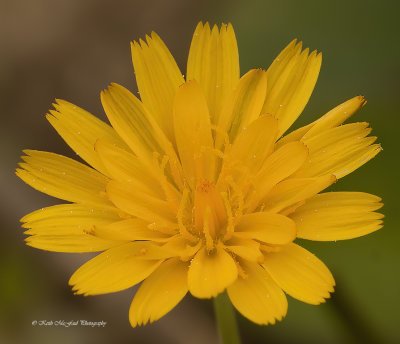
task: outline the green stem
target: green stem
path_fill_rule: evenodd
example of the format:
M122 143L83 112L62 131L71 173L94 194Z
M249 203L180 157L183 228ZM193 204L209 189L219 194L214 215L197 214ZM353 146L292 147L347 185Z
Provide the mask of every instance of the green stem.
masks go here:
M229 299L228 295L224 292L213 299L214 307L214 311L221 340L222 344L240 344L241 342L236 318L235 311Z

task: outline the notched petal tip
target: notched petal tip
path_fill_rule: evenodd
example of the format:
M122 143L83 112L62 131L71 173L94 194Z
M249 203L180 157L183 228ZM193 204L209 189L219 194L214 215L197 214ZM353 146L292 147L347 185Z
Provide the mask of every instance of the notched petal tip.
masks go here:
M113 82L112 81L108 87L109 90L113 88L118 88L123 89L121 88L125 89L124 87L117 83Z
M104 97L110 96L110 92L117 88L123 88L119 84L112 82L106 87L108 88L103 89L100 93L101 100L103 100Z
M21 151L26 155L27 156L33 155L31 154L35 152L36 151L29 149L25 149ZM21 156L22 160L25 156Z
M202 21L200 21L197 25L195 31L196 31L203 28L204 25Z
M258 68L255 68L250 70L250 72L258 74L262 74L267 72L268 71L261 67Z
M246 74L250 76L252 74L257 74L262 75L260 74L266 73L266 70L260 67L261 68L254 68L249 70L245 75L246 75Z
M367 104L367 101L363 95L360 95L356 98L359 100L360 104L360 106L361 108Z
M229 33L233 34L235 36L233 25L229 22L228 23L226 27L226 31Z
M55 104L55 106L69 106L67 105L76 106L71 103L63 99L57 98L54 99L55 103L53 103L53 105Z
M27 216L29 215L26 215L19 219L19 222L21 222L21 227L24 228L30 228L28 224L27 223ZM15 174L17 174L18 170L19 169L16 169Z
M301 53L301 55L304 55L308 57L311 57L316 55L316 50L314 50L311 54L309 53L310 49L309 47L305 48Z
M142 49L148 48L148 44L141 38L139 38L139 43Z
M138 42L137 40L132 40L130 44L131 44L131 48L132 54L136 51L139 50L143 49L142 48Z
M52 110L48 111L51 113L46 113L45 116L46 120L50 122L50 125L53 120L58 120L57 115L56 117L57 112Z

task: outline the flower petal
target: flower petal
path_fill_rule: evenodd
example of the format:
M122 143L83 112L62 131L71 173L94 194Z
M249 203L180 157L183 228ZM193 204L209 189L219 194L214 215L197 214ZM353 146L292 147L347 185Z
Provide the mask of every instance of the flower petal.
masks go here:
M215 24L211 32L208 22L204 25L200 22L196 28L190 48L187 66L187 81L193 80L197 80L204 92L210 113L211 123L217 123L219 112L224 101L227 95L232 91L239 79L239 59L236 39L232 25L222 25L220 31Z
M77 204L63 204L44 208L33 212L20 219L23 222L22 227L29 229L23 233L31 236L25 239L28 245L37 248L50 251L63 252L89 252L102 251L121 243L118 241L111 241L104 238L98 238L92 234L93 228L100 225L106 225L116 221L120 220L117 210L99 209L89 207Z
M174 108L174 126L177 146L184 173L188 179L190 185L194 188L197 178L203 178L212 181L215 179L215 157L212 152L213 144L209 114L206 102L204 96L200 87L196 81L189 81L182 85L179 89L175 99Z
M144 325L148 322L152 323L166 314L176 306L181 301L188 291L187 275L188 271L188 263L180 261L179 259L170 259L161 264L141 285L136 293L131 305L129 312L129 319L133 328L139 325Z
M110 240L123 240L132 241L143 240L158 241L162 242L167 240L169 236L160 232L153 230L148 227L149 223L143 220L135 218L128 219L112 223L105 225L101 225L95 226L93 231L95 236L105 239Z
M252 196L249 202L249 212L253 211L276 184L290 176L300 168L304 163L308 155L308 149L302 142L292 142L283 146L270 155L264 162L264 163L256 177L254 182L255 186L255 195Z
M220 116L216 122L218 129L216 139L216 147L220 149L225 139L221 133L228 133L230 141L233 142L238 134L261 114L262 107L265 99L267 88L267 75L266 71L259 69L253 69L241 77L234 90L227 97L223 105Z
M282 291L272 279L269 275L260 265L252 263L243 264L243 269L247 276L246 278L239 277L227 290L230 299L235 308L245 317L255 323L261 325L274 324L277 320L281 320L286 314L288 305L286 297Z
M149 260L141 258L142 251L152 247L151 243L136 242L124 244L110 249L100 254L83 265L72 275L69 281L69 285L73 286L73 290L78 294L92 295L108 293L124 290L140 282L146 278L161 264L162 260Z
M296 222L298 229L298 237L311 240L323 241L342 240L354 238L368 234L381 228L383 215L375 212L374 211L382 207L381 198L370 194L359 192L329 192L327 193L319 194L308 200L305 205L298 208L290 217Z
M247 167L249 172L253 174L259 170L267 156L271 154L277 133L278 123L274 117L267 115L263 115L256 119L247 127L243 128L231 148L229 155L233 162L237 161L243 164Z
M140 44L136 42L131 42L132 59L139 91L141 99L143 103L155 119L170 141L174 142L173 134L172 115L172 107L174 97L179 85L183 83L184 79L174 59L162 40L155 32L151 32L151 37L146 36L146 42L140 40Z
M217 248L209 254L204 246L194 257L189 268L188 279L189 290L194 297L201 298L209 298L217 296L220 293L227 287L234 282L238 275L237 267L233 259L221 246L217 246Z
M31 150L25 150L24 153L28 155L21 158L26 162L19 165L24 169L17 169L16 174L25 182L34 188L42 192L54 197L73 202L101 207L112 207L112 205L105 197L105 188L108 178L91 168L72 159L57 154L46 152Z
M305 249L293 243L281 247L283 248L278 252L267 253L263 264L264 268L268 271L279 286L288 294L301 301L312 304L319 304L325 301L324 298L329 298L335 284L333 277L328 268L314 255Z
M77 204L62 204L39 209L26 215L20 220L23 224L23 228L31 228L28 234L45 233L53 233L61 231L61 228L71 228L80 225L82 230L89 230L94 224L101 225L108 224L120 220L117 209L99 209Z
M362 96L357 96L343 103L331 110L321 117L315 121L292 132L285 136L279 140L278 145L281 145L292 141L296 141L304 138L308 138L318 134L323 131L337 126L341 124L349 118L366 104L366 99Z
M308 48L301 52L301 42L296 45L294 40L281 53L267 71L268 79L268 87L267 94L263 108L263 113L270 113L279 119L279 129L278 138L291 126L301 113L308 102L317 80L321 66L322 56L315 51L308 55L309 51Z
M177 227L176 220L176 215L168 202L151 196L138 190L132 185L112 180L107 184L106 191L109 198L117 207L127 213L144 220L152 224L152 227L161 230L166 230L169 232Z
M318 134L302 140L308 146L310 154L309 158L299 171L296 172L296 177L314 177L329 174L333 174L339 179L355 170L378 154L382 149L379 144L373 144L377 137L365 137L370 133L371 129L367 127L369 123L352 123L326 130Z
M234 235L233 237L224 243L224 247L229 251L240 257L249 261L258 263L262 262L264 258L262 253L260 250L260 244L254 240L249 239L241 237Z
M107 174L113 179L122 182L130 183L128 185L133 185L141 191L142 191L156 197L163 197L164 195L157 180L152 174L153 169L149 168L144 164L134 155L104 140L98 140L95 145L95 149L107 171Z
M122 241L107 240L93 236L94 235L83 233L75 233L71 234L59 234L33 235L25 238L25 241L28 246L43 250L56 252L77 253L94 252L103 251L115 246L120 245Z
M95 142L99 139L105 139L113 144L126 149L126 145L118 135L113 128L88 112L66 101L57 99L54 105L55 110L50 110L50 113L45 116L51 124L70 147L83 159L96 169L104 174L107 174L105 169L94 149Z
M112 83L107 90L102 91L101 96L101 100L105 111L113 127L137 156L145 161L153 161L153 152L172 154L173 150L172 145L167 139L165 135L154 120L146 110L141 102L130 92L125 88L117 84Z
M264 210L273 213L277 213L282 211L298 202L304 201L333 184L336 180L335 176L331 175L327 175L315 178L291 178L283 181L274 187L264 200L265 205Z
M179 257L183 261L187 261L191 259L199 250L202 246L202 242L200 239L196 242L188 242L183 236L179 235L175 235L168 240L165 245L162 246L164 249L174 254L170 256Z
M278 214L274 214L266 212L258 212L254 213L246 214L240 218L239 222L235 228L235 236L245 238L250 238L274 245L283 245L293 241L296 237L296 225L292 220L285 216Z

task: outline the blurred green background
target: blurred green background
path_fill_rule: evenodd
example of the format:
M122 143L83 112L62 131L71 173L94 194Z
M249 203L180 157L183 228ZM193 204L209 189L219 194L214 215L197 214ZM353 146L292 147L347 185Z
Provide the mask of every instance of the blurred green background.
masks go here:
M302 242L331 268L337 282L337 292L325 305L313 306L289 299L288 316L275 326L259 327L240 317L240 325L244 343L400 343L399 317L400 297L399 209L397 200L399 159L398 150L400 57L398 16L400 8L399 1L309 1L232 1L149 0L145 1L51 0L0 0L0 98L2 122L0 128L1 176L0 323L0 343L7 343L180 343L217 343L218 339L210 303L188 297L168 315L156 323L143 328L131 329L128 320L128 309L135 290L95 297L73 296L67 284L69 277L78 266L88 259L87 254L65 254L40 251L24 245L22 231L18 221L26 213L58 202L24 185L13 173L23 149L28 148L52 151L70 156L75 156L43 118L55 97L67 99L104 119L98 93L111 82L117 82L136 91L130 56L129 42L155 30L164 39L184 73L191 36L198 21L207 20L212 23L233 22L238 40L242 74L252 67L267 68L283 47L294 38L302 39L305 45L323 52L323 66L316 89L297 126L312 121L336 105L358 94L366 96L368 103L352 120L370 122L384 149L374 160L335 184L335 190L363 191L379 195L384 199L385 227L376 233L355 240L329 243ZM34 320L74 320L107 321L105 328L31 326Z

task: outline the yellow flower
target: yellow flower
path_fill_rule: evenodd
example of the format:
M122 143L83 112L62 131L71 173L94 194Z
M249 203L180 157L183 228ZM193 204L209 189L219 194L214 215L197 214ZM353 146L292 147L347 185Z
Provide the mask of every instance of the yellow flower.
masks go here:
M374 141L367 123L341 124L366 103L361 95L348 100L312 123L283 136L303 110L312 92L320 70L321 54L302 49L302 43L292 42L279 54L267 71L260 69L250 70L240 78L237 45L232 25L213 26L200 23L196 28L190 49L185 80L168 49L156 33L132 44L132 56L141 101L121 85L113 84L101 94L102 103L112 127L89 113L63 100L57 100L47 119L66 142L91 167L58 154L27 150L16 175L37 190L72 203L40 209L24 217L28 245L49 251L70 252L105 251L78 268L69 281L77 294L92 295L120 291L142 282L133 300L129 313L132 326L157 320L171 310L189 292L197 298L211 298L226 290L232 303L241 314L258 324L274 323L287 313L287 301L284 292L306 303L319 304L333 292L335 282L328 268L311 253L294 243L295 238L324 241L348 239L364 235L381 228L383 215L374 212L382 206L378 197L360 192L320 192L375 156L381 149Z

